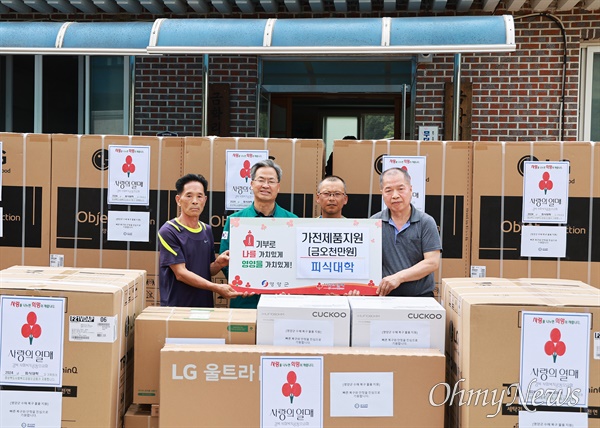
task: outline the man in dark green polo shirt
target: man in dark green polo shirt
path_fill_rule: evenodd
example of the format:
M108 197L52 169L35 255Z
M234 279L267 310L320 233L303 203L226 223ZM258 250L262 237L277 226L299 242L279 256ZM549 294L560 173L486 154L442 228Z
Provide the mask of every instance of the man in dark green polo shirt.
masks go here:
M279 192L282 173L281 167L268 159L254 164L251 169L251 186L254 196L254 201L250 206L235 213L230 215L227 219L224 227L220 245L220 254L230 249L229 243L230 221L231 217L271 217L298 218L295 214L282 208L275 202ZM237 297L230 300L230 307L235 308L256 308L260 297L259 295L252 295L244 297ZM224 268L223 271L228 278L228 268Z

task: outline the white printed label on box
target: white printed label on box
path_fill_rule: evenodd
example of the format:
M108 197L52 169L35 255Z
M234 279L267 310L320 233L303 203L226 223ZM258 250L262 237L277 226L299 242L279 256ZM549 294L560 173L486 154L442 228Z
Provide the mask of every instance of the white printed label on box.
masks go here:
M189 319L198 320L209 320L212 311L206 310L191 310L189 315Z
M64 255L62 254L50 254L50 261L49 266L52 267L64 267Z
M394 372L331 372L330 377L330 417L394 417Z
M591 313L541 312L523 311L522 318L520 376L521 404L540 406L587 407L588 403L590 338Z
M470 270L470 277L475 278L481 278L486 277L486 266L479 266L471 265Z
M525 161L524 165L522 222L527 223L556 223L563 224L567 223L568 205L569 161L557 162L539 162Z
M0 207L0 238L3 237L3 222L4 224L3 218L4 220L3 211L3 207Z
M107 241L149 242L150 212L118 211L108 211L108 219L107 228L108 226Z
M33 427L38 428L47 427L60 427L62 416L62 392L24 391L12 391L2 390L0 394L0 426L4 428L18 428Z
M0 301L0 384L5 385L61 387L62 382L65 298L56 298L2 295Z
M377 347L410 348L430 348L431 337L430 323L423 321L385 321L377 320L370 323L370 347Z
M117 316L72 315L69 318L69 340L73 342L86 342L113 343L117 338Z
M593 356L594 354L594 359L600 359L600 331L596 332L594 332L594 351Z
M226 150L225 205L225 210L240 210L252 204L254 197L251 186L251 169L253 165L260 161L268 159L268 150Z
M415 207L421 211L425 212L426 170L426 156L383 156L382 161L382 171L392 168L399 168L405 170L409 175L411 179L412 190L412 198L411 202ZM385 206L382 197L382 210Z
M579 412L541 411L537 411L519 411L518 424L518 428L548 428L557 427L580 428L588 428L588 412Z
M334 322L327 320L304 320L282 319L275 319L273 323L273 335L274 339L273 344L277 346L334 346Z
M149 205L150 185L150 146L118 145L109 145L108 160L108 191L107 200L108 204L125 205Z
M521 231L521 257L541 257L562 258L566 257L567 233L567 228L562 226L522 226Z
M260 404L261 408L260 417L260 428L288 427L323 428L323 357L287 356L262 356L261 361Z

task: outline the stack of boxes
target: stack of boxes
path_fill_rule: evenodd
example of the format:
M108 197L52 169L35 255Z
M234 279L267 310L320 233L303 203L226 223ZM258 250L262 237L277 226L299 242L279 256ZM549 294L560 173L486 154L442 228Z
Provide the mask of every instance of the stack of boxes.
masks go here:
M133 370L134 323L144 304L145 272L134 270L32 267L17 266L0 271L0 296L29 296L41 298L65 298L62 397L62 427L102 426L112 428L121 427L123 415L132 400ZM44 319L38 319L39 325L44 325Z
M162 138L152 137L102 136L91 135L81 136L57 134L52 136L52 212L50 253L53 261L58 265L129 269L141 269L147 271L146 305L159 305L158 286L158 248L157 231L164 222L178 214L175 202L175 181L183 174L183 139L174 137ZM150 173L149 206L109 205L107 201L108 178L108 150L110 145L133 145L150 147ZM149 211L149 242L109 241L107 231L108 211Z
M257 310L257 346L247 346L167 344L161 351L160 388L160 425L166 427L187 427L198 426L197 414L202 414L204 427L286 426L281 423L331 427L430 427L443 425L443 407L432 408L429 401L431 388L444 380L445 359L443 354L444 310L433 298L420 301L415 298L403 305L404 298L385 298L329 296L262 295ZM381 323L389 324L391 331L384 333L396 340L385 342L385 347L349 346L351 336L363 341L363 334L381 334ZM218 411L224 403L236 399L236 412ZM414 344L407 339L415 337L415 331L428 338ZM443 390L432 393L436 399L443 400ZM359 325L358 335L350 334L355 325ZM140 340L139 330L141 316L138 320L136 340ZM295 384L302 385L293 398ZM198 409L196 414L185 410L191 408ZM377 315L378 306L384 317ZM362 300L374 300L371 305Z
M600 288L600 228L594 226L594 218L600 218L600 145L588 142L538 142L534 143L520 142L503 143L495 142L475 142L473 153L473 217L471 265L479 271L485 271L485 276L494 277L565 278L578 280ZM523 194L523 170L525 161L569 161L568 212L566 258L529 258L520 256ZM449 278L455 275L444 275Z
M521 368L522 312L527 311L555 314L558 320L562 314L591 314L591 327L589 334L589 391L581 391L588 396L588 408L580 410L588 412L587 427L600 427L599 409L600 405L600 362L598 321L600 317L600 290L579 281L548 279L525 279L511 280L499 278L445 278L443 282L442 302L446 310L448 335L446 343L447 367L446 381L451 389L453 401L448 400L446 423L449 428L470 427L511 427L519 425L519 412L524 410L515 386L520 382ZM544 355L546 363L539 362L540 367L554 366L553 357ZM576 345L566 339L567 351ZM519 385L524 392L529 385ZM537 425L542 426L576 426L570 425ZM571 411L578 409L571 407Z
M238 344L254 345L256 341L256 310L246 310L222 308L207 309L197 308L147 307L136 320L134 394L134 402L138 404L158 404L160 400L159 386L160 352L165 343L189 343L194 338L198 344L202 340L215 339L207 343Z
M263 296L258 311L239 310L144 307L158 304L158 258L156 232L163 222L177 215L174 182L186 172L202 173L209 180L209 198L201 219L212 226L217 247L225 220L225 150L267 150L284 171L279 204L304 218L319 215L313 197L323 170L323 143L319 140L46 135L2 133L0 138L3 150L0 253L0 269L15 265L67 265L75 268L59 268L16 266L0 272L0 295L66 298L62 423L64 427L95 426L119 427L158 426L158 403L161 426L198 426L198 413L207 418L201 423L210 427L259 426L271 416L299 425L311 421L330 427L442 426L444 406L431 406L444 401L445 390L434 385L458 385L464 391L506 391L499 407L446 405L446 427L517 426L519 408L507 387L519 381L521 312L591 313L588 427L600 427L600 375L597 320L600 315L600 291L581 282L554 278L569 277L600 287L599 229L592 227L598 207L600 147L590 143L523 143L383 141L335 141L333 172L346 180L350 199L343 212L346 217L367 217L381 209L380 179L382 155L423 156L427 157L426 210L439 224L444 250L441 268L435 273L440 305L433 299L321 296ZM527 259L519 255L523 180L522 165L526 160L570 161L569 210L565 259ZM125 209L150 211L150 242L144 243L107 241L106 232L107 211L124 208L107 205L107 151L110 144L150 146L150 206ZM290 396L295 383L288 379L271 391L260 372L269 367L284 367L284 375L307 361L320 373L321 392L313 407L300 407L309 394ZM339 387L364 383L361 373L378 380L392 394L382 401L388 404L373 409L373 391ZM108 343L93 339L95 318L107 318L113 327ZM183 343L195 338L218 340L221 344L207 345ZM89 335L70 340L71 330L89 329ZM285 406L267 405L270 397L285 401ZM468 278L472 269L490 277ZM353 403L355 411L339 406L340 402ZM236 401L235 413L222 404ZM511 280L503 278L520 276L530 279Z
M15 265L66 266L129 269L142 269L147 271L146 305L160 305L157 231L165 221L177 216L175 181L185 173L201 173L209 180L209 195L201 220L212 226L217 252L226 216L231 213L224 210L226 150L268 150L269 156L283 168L283 176L278 204L302 217L318 216L315 200L316 187L322 176L324 149L322 140L205 137L199 138L80 135L55 134L51 135L0 133L3 153L2 182L3 196L0 200L3 232L0 236L0 269ZM150 200L148 206L122 205L109 205L107 201L108 177L108 150L110 145L150 146ZM107 231L108 211L141 211L149 213L149 242L109 241ZM227 306L227 301L215 295L217 306ZM212 280L225 283L224 276L220 274Z
M15 265L49 265L50 232L51 154L50 135L0 133L0 139L2 146L2 171L0 207L0 221L2 221L0 240L0 269Z

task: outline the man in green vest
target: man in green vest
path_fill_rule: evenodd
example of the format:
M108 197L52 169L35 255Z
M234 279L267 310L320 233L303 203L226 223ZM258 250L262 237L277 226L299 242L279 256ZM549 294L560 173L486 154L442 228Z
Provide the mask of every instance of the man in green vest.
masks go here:
M281 167L272 161L272 160L268 159L254 164L251 169L251 186L254 196L254 201L250 206L235 213L230 215L227 219L224 227L220 245L220 254L230 249L229 243L230 221L231 217L269 217L298 218L295 214L282 208L276 203L276 199L280 190L280 185L282 174ZM230 308L255 308L257 307L260 296L255 294L247 295L230 299ZM228 278L228 268L224 268L223 271Z

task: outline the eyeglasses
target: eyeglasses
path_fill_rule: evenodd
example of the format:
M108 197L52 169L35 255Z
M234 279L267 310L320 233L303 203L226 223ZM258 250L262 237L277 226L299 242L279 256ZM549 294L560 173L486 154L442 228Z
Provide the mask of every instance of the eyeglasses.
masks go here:
M266 184L270 186L272 186L278 183L278 181L273 179L268 180L263 178L259 178L252 181L254 181L260 185L262 186L262 185Z
M345 193L335 192L336 193L326 192L322 192L318 194L320 195L327 199L331 197L338 198L345 196Z

